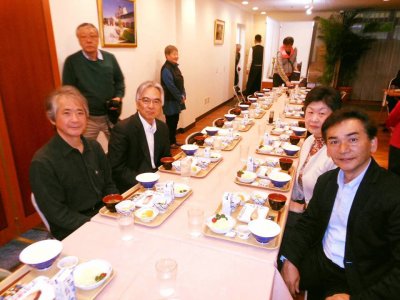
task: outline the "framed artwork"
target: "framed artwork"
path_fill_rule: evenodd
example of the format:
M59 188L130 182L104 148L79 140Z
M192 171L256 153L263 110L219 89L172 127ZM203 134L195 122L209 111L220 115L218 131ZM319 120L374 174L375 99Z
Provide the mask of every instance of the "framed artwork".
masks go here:
M214 44L218 45L222 45L224 41L224 35L225 25L225 21L220 20L216 19L215 21L214 28Z
M135 4L136 0L97 0L99 20L99 30L101 42L103 47L137 47L136 22L136 8Z

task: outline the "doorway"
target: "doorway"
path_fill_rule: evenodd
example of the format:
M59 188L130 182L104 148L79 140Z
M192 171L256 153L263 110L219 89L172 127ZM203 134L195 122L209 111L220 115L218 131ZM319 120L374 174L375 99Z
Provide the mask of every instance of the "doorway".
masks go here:
M240 44L241 45L240 56L240 60L238 66L240 68L239 75L239 81L238 85L243 91L243 79L244 69L245 49L245 25L241 24L237 24L236 37L236 44ZM235 50L236 52L236 47Z

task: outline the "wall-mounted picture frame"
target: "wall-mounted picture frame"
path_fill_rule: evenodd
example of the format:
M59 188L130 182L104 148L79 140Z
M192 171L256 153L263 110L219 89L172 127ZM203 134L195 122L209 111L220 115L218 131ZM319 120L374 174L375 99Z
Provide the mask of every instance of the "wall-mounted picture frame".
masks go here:
M222 45L224 42L224 41L225 21L220 20L216 19L215 21L214 28L214 44L218 45Z
M97 0L99 22L100 40L101 38L102 47L137 47L136 20L136 0Z

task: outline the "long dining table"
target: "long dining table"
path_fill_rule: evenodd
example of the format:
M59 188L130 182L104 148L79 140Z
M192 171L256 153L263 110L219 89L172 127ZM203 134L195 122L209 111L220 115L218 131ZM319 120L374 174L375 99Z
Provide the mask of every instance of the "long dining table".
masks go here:
M176 292L171 299L293 299L276 267L279 248L267 249L211 237L204 235L194 238L189 235L187 211L192 207L200 207L205 213L205 218L213 215L221 202L224 192L245 192L249 194L256 190L254 187L239 185L234 182L237 170L241 168L239 144L249 145L249 154L256 158L265 159L265 155L256 154L260 139L258 125L264 126L268 132L272 127L268 122L269 111L274 109L276 118L283 112L287 100L284 92L261 119L254 119L255 124L249 131L240 133L242 138L237 147L230 151L222 151L222 161L204 178L190 178L189 184L194 193L185 201L159 226L152 227L135 224L134 237L130 242L121 240L117 221L113 218L98 214L68 237L62 241L63 245L62 255L75 255L82 261L98 258L108 260L114 268L113 277L95 298L102 299L160 299L157 288L155 263L158 259L168 257L177 261L178 265L177 285ZM0 284L0 291L13 280L28 270L29 266L24 266ZM171 180L180 182L181 176L159 171L160 182ZM281 225L283 231L289 202L287 201L283 210ZM292 188L292 184L289 190L281 193L290 199ZM298 159L293 157L295 170L297 166ZM129 189L124 195L130 194ZM268 193L273 191L264 190Z

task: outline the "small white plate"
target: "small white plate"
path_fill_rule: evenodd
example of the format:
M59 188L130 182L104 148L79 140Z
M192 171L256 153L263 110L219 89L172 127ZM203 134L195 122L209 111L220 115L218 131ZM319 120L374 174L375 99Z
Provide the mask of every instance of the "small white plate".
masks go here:
M96 288L102 285L110 276L112 272L112 267L110 263L104 260L99 259L95 259L80 264L75 268L73 273L74 279L74 283L77 288L84 290L91 290ZM96 277L104 273L107 274L100 280L96 282Z
M177 198L183 197L187 195L190 192L191 188L187 185L179 183L175 183L174 186L174 196Z

